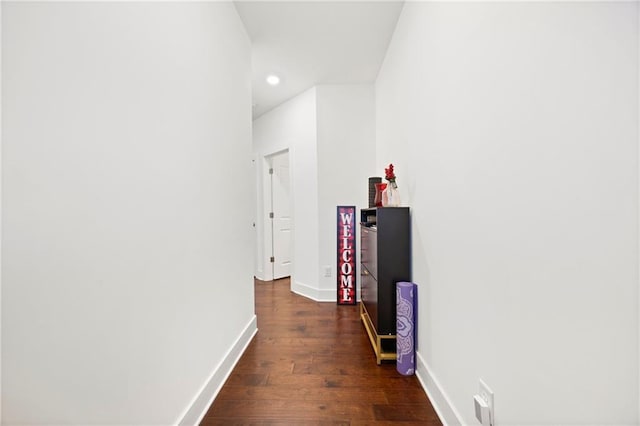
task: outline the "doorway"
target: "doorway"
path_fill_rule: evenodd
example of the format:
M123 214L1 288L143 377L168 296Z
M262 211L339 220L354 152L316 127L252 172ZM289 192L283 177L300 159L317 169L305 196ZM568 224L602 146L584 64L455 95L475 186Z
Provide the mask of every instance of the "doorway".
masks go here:
M291 276L292 258L291 254L293 221L292 221L290 196L291 192L289 156L289 151L284 151L267 158L269 166L269 192L266 205L269 210L269 226L265 233L270 242L270 261L273 280Z

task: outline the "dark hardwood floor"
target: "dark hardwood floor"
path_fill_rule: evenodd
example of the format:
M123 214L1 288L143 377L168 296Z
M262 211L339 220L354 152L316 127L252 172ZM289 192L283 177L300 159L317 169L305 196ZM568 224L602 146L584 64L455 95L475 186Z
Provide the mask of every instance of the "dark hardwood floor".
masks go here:
M317 303L290 292L289 278L272 282L255 281L256 309L259 330L202 421L204 425L442 425L415 376L404 377L397 373L394 363L378 365L360 319L358 306L338 306L333 303Z

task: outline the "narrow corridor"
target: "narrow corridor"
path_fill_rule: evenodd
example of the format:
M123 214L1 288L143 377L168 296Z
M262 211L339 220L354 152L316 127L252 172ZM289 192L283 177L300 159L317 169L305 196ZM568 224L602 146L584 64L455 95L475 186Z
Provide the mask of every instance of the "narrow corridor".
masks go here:
M359 316L358 307L315 302L290 292L289 278L272 282L256 281L256 309L259 331L234 370L203 420L202 425L432 425L442 425L415 376L405 377L397 373L394 362L378 365Z

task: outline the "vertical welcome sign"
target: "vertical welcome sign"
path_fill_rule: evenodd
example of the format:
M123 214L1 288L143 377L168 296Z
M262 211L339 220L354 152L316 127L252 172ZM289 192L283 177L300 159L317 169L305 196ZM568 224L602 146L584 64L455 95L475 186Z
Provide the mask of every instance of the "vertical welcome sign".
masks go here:
M340 305L356 305L356 242L355 215L356 211L355 206L337 206L337 303Z

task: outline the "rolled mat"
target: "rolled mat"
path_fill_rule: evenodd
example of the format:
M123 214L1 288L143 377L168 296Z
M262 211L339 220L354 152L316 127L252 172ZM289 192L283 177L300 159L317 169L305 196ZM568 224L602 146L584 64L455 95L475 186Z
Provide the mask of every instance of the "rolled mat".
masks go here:
M397 371L403 375L413 375L415 371L415 311L417 299L417 288L416 284L409 282L396 282L396 309L397 315L396 338L397 362Z

